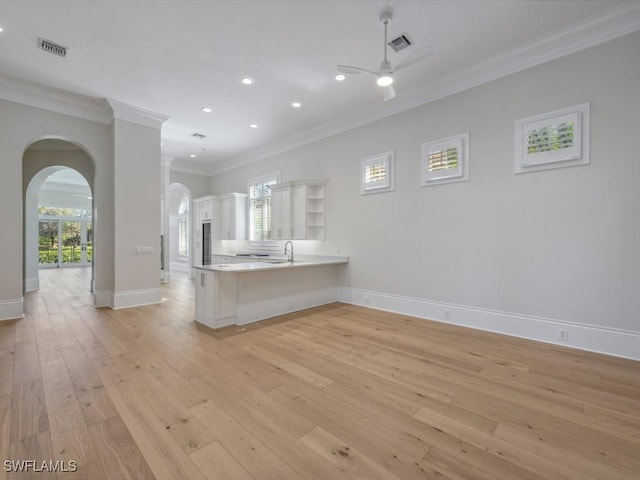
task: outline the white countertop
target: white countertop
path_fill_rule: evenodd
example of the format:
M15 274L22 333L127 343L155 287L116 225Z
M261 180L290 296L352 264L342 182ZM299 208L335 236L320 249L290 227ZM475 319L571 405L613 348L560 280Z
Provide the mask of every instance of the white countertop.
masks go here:
M221 263L201 266L195 265L194 268L202 270L221 272L232 272L236 273L243 272L249 272L269 270L277 270L339 264L345 264L349 262L349 257L339 256L302 255L295 258L295 262L291 263L284 257L262 257L258 260L250 257L233 257L236 258L251 258L250 260L240 263Z

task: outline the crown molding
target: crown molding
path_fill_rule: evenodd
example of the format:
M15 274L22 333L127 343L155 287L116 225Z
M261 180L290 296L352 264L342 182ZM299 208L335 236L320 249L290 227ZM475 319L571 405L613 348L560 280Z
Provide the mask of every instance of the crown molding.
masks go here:
M333 121L298 134L287 137L244 155L214 163L209 171L209 176L226 172L365 125L446 97L480 85L606 42L640 30L640 3L630 1L562 32L531 43L455 73L435 82L424 85L417 89L401 93L392 101L378 104L337 121Z
M204 165L196 164L192 162L176 159L171 162L170 167L170 171L192 174L198 175L211 176L210 169L211 171L210 165Z
M113 111L113 116L114 120L120 120L157 129L160 129L164 122L169 119L169 116L165 115L142 108L123 103L113 99L107 99L107 100Z
M0 74L0 98L29 106L105 124L109 124L113 120L112 113L105 99L83 95L55 88Z

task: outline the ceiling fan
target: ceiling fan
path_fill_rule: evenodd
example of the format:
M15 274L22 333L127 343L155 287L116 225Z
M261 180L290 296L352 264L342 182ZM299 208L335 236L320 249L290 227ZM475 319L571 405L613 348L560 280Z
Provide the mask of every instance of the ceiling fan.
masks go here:
M392 10L383 10L380 16L380 21L384 26L384 59L380 65L378 71L374 71L359 67L344 65L337 65L337 69L338 75L359 74L364 72L375 75L377 79L376 83L383 88L383 93L384 101L388 101L397 95L393 86L394 78L394 72L414 64L422 60L436 52L432 47L423 47L413 52L402 60L393 68L387 57L387 29L392 17Z

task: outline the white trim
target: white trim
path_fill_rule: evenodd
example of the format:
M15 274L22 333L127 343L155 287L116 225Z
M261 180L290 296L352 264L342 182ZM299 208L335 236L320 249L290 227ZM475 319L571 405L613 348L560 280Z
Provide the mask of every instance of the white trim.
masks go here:
M100 291L96 290L93 294L94 298L94 306L99 308L100 307L108 307L113 308L114 302L114 291L104 291L100 290Z
M25 292L30 292L39 290L39 280L38 276L33 278L27 278L25 281Z
M24 316L24 301L23 296L19 298L10 300L0 301L0 321L23 318Z
M196 164L196 163L178 159L174 159L170 165L170 171L174 172L178 172L206 176L211 176L210 167L207 163L207 165Z
M323 289L315 290L299 294L275 298L248 304L237 304L236 311L235 324L240 325L244 325L258 321L318 306L329 304L338 301L340 291L339 287L331 287Z
M640 332L589 325L555 319L531 316L467 306L443 303L429 300L349 288L343 287L340 292L339 300L346 303L462 326L558 345L631 359L640 360ZM565 329L569 332L567 341L558 340L559 329Z
M157 129L160 129L162 125L170 117L165 115L145 109L120 102L113 99L107 99L107 100L113 111L113 116L114 120L120 120Z
M53 88L21 79L17 79L4 75L0 75L0 98L37 108L105 124L110 124L114 118L105 99L85 96L72 92Z
M145 289L119 292L115 292L113 296L114 301L113 305L113 309L127 308L161 303L162 299L162 292L160 288L155 289Z

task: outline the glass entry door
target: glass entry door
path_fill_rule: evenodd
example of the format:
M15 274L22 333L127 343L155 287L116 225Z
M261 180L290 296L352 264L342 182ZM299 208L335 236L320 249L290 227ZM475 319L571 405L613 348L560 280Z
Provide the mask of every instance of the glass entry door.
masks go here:
M92 222L85 220L40 220L39 225L39 263L41 267L77 266L90 264L93 257L93 237Z

